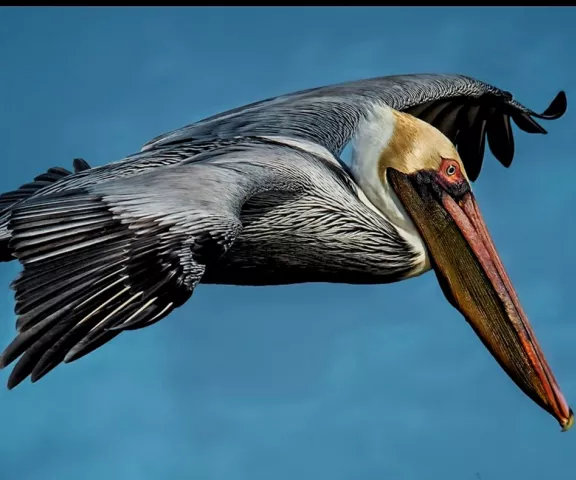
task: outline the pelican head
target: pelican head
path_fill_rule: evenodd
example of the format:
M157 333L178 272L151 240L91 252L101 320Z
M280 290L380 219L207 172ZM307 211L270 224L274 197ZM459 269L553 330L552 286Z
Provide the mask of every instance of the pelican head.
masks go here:
M419 273L432 267L447 299L466 319L488 349L508 375L530 398L556 418L565 431L573 425L573 415L544 356L494 245L478 207L463 164L451 141L434 127L410 115L382 107L361 127L355 140L352 169L360 186L375 206L402 232L408 232L419 239L425 250Z

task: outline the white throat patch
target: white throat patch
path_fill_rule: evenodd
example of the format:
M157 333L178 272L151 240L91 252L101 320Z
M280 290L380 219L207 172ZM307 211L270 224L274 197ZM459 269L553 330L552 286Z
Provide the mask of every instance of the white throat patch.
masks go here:
M387 146L394 132L396 125L396 120L391 108L383 104L374 106L370 112L360 121L356 132L352 140L352 153L351 172L356 182L375 209L397 228L399 233L414 250L418 257L416 268L407 276L415 276L428 271L431 267L428 253L425 244L412 220L386 179L382 180L378 171L380 156Z

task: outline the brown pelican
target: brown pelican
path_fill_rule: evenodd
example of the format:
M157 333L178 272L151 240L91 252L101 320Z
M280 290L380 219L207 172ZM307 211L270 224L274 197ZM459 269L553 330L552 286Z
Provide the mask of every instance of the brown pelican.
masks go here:
M513 160L514 146L511 119L526 133L547 133L534 119L556 119L566 111L566 97L562 91L541 115L516 102L510 93L469 77L458 75L407 75L377 78L313 89L265 100L219 114L151 140L139 153L96 169L76 160L74 173L54 167L21 188L0 197L0 253L3 261L18 259L24 270L14 282L18 334L0 358L2 368L19 358L8 380L10 389L29 376L35 382L60 363L76 360L123 332L152 325L186 302L199 282L242 285L272 285L302 282L389 283L412 277L433 269L449 302L459 310L503 369L531 399L556 418L564 430L573 424L573 415L539 346L484 223L469 184L480 174L486 138L495 157L507 168ZM351 168L342 163L339 156L350 141L353 147Z

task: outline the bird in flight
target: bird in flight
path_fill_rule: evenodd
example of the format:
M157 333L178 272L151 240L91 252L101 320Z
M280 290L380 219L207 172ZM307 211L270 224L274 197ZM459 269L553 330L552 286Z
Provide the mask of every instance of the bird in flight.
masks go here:
M77 360L125 331L151 326L188 301L198 283L238 285L274 285L313 282L372 284L396 282L433 270L448 301L461 313L496 360L523 392L558 421L564 431L573 424L573 414L544 356L485 225L470 185L481 172L486 140L494 156L507 168L514 158L514 139L511 121L527 133L547 133L535 119L551 120L563 116L568 102L561 91L541 115L518 103L509 92L464 75L417 74L375 78L306 90L261 101L222 113L152 139L138 152L119 161L93 168L78 158L72 172L55 166L20 188L0 196L0 261L18 260L24 269L14 281L17 335L0 356L0 368L17 361L7 381L11 389L29 376L34 383L61 363ZM339 156L349 143L353 147L350 167Z

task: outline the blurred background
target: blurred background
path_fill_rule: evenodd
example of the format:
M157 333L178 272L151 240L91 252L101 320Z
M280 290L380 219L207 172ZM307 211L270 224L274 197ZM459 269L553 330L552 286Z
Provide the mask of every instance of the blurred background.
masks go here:
M187 305L149 329L127 333L76 363L60 367L36 384L25 383L11 392L0 386L0 479L5 480L265 480L352 479L531 480L572 478L576 431L561 434L556 422L521 393L496 364L457 311L447 303L432 273L399 284L376 286L313 284L262 288L201 285ZM569 109L564 118L543 124L550 135L529 135L516 130L516 158L508 172L487 153L483 172L474 189L500 253L567 398L576 404L576 323L574 308L576 164L573 149L576 93L576 10L567 8L0 8L0 191L11 190L54 165L70 168L73 157L81 157L98 166L137 151L151 137L224 110L267 97L322 85L388 74L436 72L468 74L510 91L526 106L541 112L560 89L568 91ZM0 265L0 346L4 347L14 336L13 298L8 286L20 269L16 264ZM10 371L2 371L0 383L5 384Z

